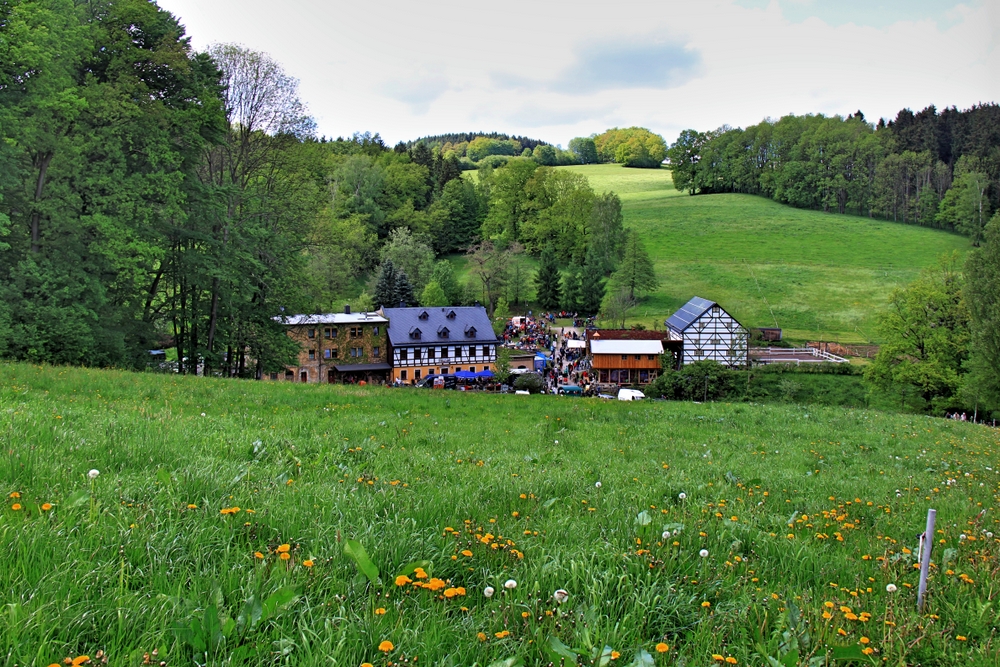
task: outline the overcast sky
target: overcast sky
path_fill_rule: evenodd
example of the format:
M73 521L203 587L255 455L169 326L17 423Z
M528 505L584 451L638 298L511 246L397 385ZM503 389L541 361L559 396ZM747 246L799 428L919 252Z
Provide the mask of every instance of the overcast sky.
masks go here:
M178 16L199 51L214 42L235 42L272 55L300 84L300 93L324 135L332 137L363 131L379 132L388 143L444 132L495 131L524 135L566 145L571 137L598 133L611 126L646 126L672 142L683 128L710 130L724 124L744 126L790 113L848 114L860 108L870 120L894 116L900 108L922 109L928 105L968 107L979 102L1000 101L1000 0L690 0L557 2L538 0L470 1L159 0L159 5Z

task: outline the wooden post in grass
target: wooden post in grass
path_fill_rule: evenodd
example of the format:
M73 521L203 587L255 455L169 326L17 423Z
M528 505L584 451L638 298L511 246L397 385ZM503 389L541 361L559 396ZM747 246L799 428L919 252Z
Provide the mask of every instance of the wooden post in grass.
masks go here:
M918 590L918 612L923 613L925 606L926 587L932 548L936 516L936 509L928 509L926 528L922 540L923 544L921 550L920 574Z

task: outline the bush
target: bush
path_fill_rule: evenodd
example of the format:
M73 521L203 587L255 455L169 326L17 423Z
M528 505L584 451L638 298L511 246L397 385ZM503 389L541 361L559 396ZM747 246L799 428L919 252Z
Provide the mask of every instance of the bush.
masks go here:
M514 383L515 390L526 390L533 394L537 394L542 393L545 387L544 381L540 375L536 373L525 373L518 376Z

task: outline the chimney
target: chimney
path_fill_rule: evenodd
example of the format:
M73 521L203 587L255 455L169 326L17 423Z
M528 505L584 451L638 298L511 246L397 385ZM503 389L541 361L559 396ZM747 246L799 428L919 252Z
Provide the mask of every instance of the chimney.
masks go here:
M405 308L406 306L406 302L401 300L399 304L400 309L401 308Z
M344 311L345 314L351 314L351 308L349 304L345 304Z

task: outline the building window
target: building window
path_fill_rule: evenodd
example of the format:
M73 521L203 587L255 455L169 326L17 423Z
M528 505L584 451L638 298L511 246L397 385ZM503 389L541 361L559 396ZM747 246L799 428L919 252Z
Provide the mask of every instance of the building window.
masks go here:
M380 348L379 346L375 346L374 348L373 346L373 356L375 357L379 357L380 355Z
M405 370L401 370L400 373L400 379L405 381L406 379L407 381L407 371Z
M353 347L350 352L351 358L359 358L363 357L363 348L357 347Z
M372 330L372 332L374 336L378 336L379 334L379 328L378 326L374 326Z
M278 374L277 372L273 372L270 374L270 378L272 381L276 381L278 378Z
M647 355L647 360L651 360L649 361L655 360L656 356L657 355L649 354L651 355Z
M435 372L434 368L429 368L428 371L428 375L433 375Z
M474 373L476 372L476 367L474 366L470 366L469 371L469 372Z
M627 360L628 356L629 355L623 354L621 356L622 361L623 360Z
M311 328L307 330L307 334L308 338L312 339L315 338L316 329Z
M324 352L324 358L327 359L332 359L331 355L332 353L331 349L325 349Z
M316 354L315 350L308 350L308 359L311 360L315 360L316 356Z
M350 338L355 338L362 337L363 333L362 327L351 327L349 332Z
M331 328L325 328L324 331L324 337L328 339L329 339L333 336L331 336L332 332Z
M428 356L427 354L428 359L435 359L436 353L436 348L428 348L427 353L428 351Z
M637 355L639 354L635 355L634 354L634 359L637 360L641 360L641 355Z
M699 357L703 356L704 354L703 350L699 348L696 348L694 352L694 356Z
M418 381L421 377L421 369L415 369L414 372L414 379Z
M454 347L450 347L449 349L448 347L448 357L450 358L454 358L455 356L455 349Z
M338 358L338 348L330 348L330 359L334 359Z
M286 370L285 375L285 380L288 381L293 381L294 379L294 375L293 371L289 370Z
M446 375L447 375L449 371L448 367L442 367L441 370L441 374Z

